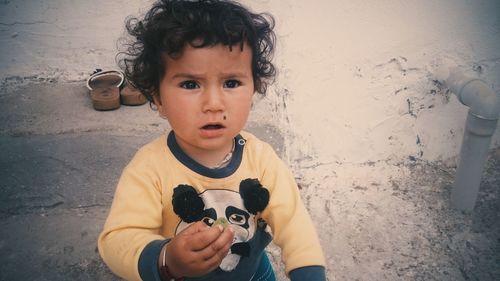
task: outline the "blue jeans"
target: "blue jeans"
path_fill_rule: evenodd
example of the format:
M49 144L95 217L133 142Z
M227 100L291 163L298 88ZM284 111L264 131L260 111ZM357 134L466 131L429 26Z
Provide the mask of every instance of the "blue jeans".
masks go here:
M275 276L274 271L269 260L269 259L264 251L259 266L256 272L252 278L251 281L276 281L276 277Z

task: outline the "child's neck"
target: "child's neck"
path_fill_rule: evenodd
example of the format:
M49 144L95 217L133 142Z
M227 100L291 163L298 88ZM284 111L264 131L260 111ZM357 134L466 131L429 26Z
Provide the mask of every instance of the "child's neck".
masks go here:
M213 166L211 166L211 168L216 169L226 167L230 162L233 156L235 148L235 141L233 138L231 150L225 156L217 165Z
M208 168L214 169L218 168L222 168L228 165L232 157L234 151L235 145L235 140L233 139L231 144L228 145L227 148L216 151L210 151L198 149L194 149L187 147L181 142L177 142L179 146L183 151L186 154L192 159L198 163Z

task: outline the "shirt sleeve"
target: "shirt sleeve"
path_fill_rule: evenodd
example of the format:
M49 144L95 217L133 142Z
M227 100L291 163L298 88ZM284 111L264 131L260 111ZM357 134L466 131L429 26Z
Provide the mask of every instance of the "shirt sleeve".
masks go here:
M268 157L263 157L264 169L261 182L264 187L268 188L270 195L269 204L262 213L262 217L266 220L272 229L274 242L282 249L282 257L285 264L285 271L289 274L292 270L303 267L314 266L325 267L325 262L320 243L313 223L301 199L299 190L294 178L287 166L279 158L274 152L268 144L262 155L268 155Z
M127 280L141 280L138 268L139 258L145 247L153 241L166 239L158 233L162 224L162 212L161 189L158 178L150 167L149 155L145 149L141 149L134 157L124 170L117 186L110 212L98 240L98 249L103 260L114 273Z
M162 248L169 240L155 240L148 244L141 253L138 266L140 276L143 281L162 281L159 272L158 258L160 254Z
M324 267L320 266L306 266L308 267L303 267L295 269L291 271L290 270L289 276L291 281L300 281L304 280L311 281L325 281L326 279L325 271Z

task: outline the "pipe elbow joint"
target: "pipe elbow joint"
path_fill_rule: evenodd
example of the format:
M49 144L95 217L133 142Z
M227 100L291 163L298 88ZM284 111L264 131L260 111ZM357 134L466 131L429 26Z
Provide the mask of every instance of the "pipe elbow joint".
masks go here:
M445 83L449 88L458 98L461 103L469 107L472 114L481 119L490 120L498 120L500 113L500 95L495 92L486 82L480 79L468 77L461 71L457 68L450 70L450 75L445 81Z

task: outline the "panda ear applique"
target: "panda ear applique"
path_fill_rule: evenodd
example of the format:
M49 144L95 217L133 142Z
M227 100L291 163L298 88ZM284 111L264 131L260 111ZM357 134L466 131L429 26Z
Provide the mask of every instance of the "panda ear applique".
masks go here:
M205 206L203 201L196 191L193 186L182 184L175 187L173 191L172 202L174 211L184 222L189 223L201 220L203 215L203 211Z
M258 180L249 178L241 181L240 186L240 195L243 200L244 205L247 210L251 213L255 215L259 212L263 211L268 204L270 195L268 190L262 186Z

